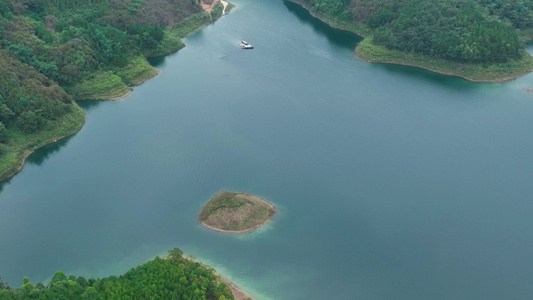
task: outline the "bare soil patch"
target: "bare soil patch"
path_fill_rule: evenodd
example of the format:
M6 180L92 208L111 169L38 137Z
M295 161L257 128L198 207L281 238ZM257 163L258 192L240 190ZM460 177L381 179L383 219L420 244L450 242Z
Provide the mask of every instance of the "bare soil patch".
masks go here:
M203 0L199 2L203 10L209 13L211 13L214 7L218 4L218 0Z

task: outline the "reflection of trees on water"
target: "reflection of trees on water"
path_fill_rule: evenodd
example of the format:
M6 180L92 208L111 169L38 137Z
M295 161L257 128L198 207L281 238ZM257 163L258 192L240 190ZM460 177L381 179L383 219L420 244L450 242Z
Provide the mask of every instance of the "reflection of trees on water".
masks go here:
M77 101L77 104L84 109L85 112L87 112L97 107L103 102L108 101L106 100L84 100L80 101Z
M72 137L73 136L70 136L59 141L43 147L39 149L29 156L26 161L27 163L34 164L40 166L45 161L49 158L55 153L65 146Z
M413 78L413 80L420 80L426 83L442 86L463 92L476 92L482 89L491 89L498 88L499 85L488 82L487 83L473 82L467 80L459 77L442 74L417 67L383 63L373 63L373 67L383 69L390 73L394 73L405 78Z
M33 164L39 166L41 165L49 158L55 153L65 146L72 137L70 136L59 141L43 147L37 150L27 158L25 163ZM0 194L3 190L4 186L6 186L11 182L11 178L7 180L0 183Z
M4 186L10 185L9 184L10 182L12 177L6 180L1 182L0 185L0 194L3 190Z
M164 67L165 63L166 56L161 56L163 57L155 57L149 58L147 59L150 64L151 65L156 68L159 68Z
M298 18L301 22L306 23L312 25L315 32L321 35L326 37L331 43L338 46L347 47L354 50L356 45L360 42L362 38L351 32L343 30L333 28L325 23L314 17L305 9L299 5L289 1L285 0L283 2L287 9Z

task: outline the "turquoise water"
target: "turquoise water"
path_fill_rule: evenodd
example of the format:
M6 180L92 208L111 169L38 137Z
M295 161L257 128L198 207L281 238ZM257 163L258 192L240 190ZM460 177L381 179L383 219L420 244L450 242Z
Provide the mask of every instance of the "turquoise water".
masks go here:
M87 125L76 135L33 154L22 172L0 187L0 276L14 286L20 285L25 274L33 282L46 281L58 270L90 277L121 273L176 246L210 264L258 299L531 299L533 295L531 280L533 240L531 234L533 151L533 95L524 91L533 85L531 75L503 84L477 84L408 67L368 64L357 60L352 52L358 37L325 26L291 3L276 0L242 1L233 12L185 39L187 47L176 54L152 62L162 69L158 77L134 89L130 97L117 102L81 102L87 113ZM246 235L231 235L209 231L198 224L197 214L204 203L218 190L238 190L263 197L278 206L279 214L264 228ZM237 45L244 38L256 47L244 52Z

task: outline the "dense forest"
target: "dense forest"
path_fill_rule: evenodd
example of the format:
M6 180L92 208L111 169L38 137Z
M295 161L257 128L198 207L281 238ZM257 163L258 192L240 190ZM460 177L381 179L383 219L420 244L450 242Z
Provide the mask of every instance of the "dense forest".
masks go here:
M114 276L98 279L86 279L82 276L68 276L63 272L57 271L47 285L41 283L32 284L26 276L23 280L23 285L18 288L11 288L0 281L0 300L25 299L134 299L217 300L234 299L230 289L214 272L215 271L199 263L183 258L181 249L175 248L169 251L169 255L165 258L158 258L136 267L118 277Z
M187 34L219 17L222 9L214 9L211 15L203 11L198 0L0 0L0 80L0 180L12 175L20 165L27 152L65 135L71 134L82 126L84 117L82 111L72 100L85 99L105 99L123 96L130 90L129 86L137 84L157 74L157 70L148 64L145 57L165 55L184 47L180 39Z
M524 42L522 37L533 28L533 0L342 0L304 0L297 1L309 7L314 13L336 21L353 23L361 25L359 29L373 36L373 43L397 50L419 53L440 59L459 62L488 64L511 61L521 58L524 54Z

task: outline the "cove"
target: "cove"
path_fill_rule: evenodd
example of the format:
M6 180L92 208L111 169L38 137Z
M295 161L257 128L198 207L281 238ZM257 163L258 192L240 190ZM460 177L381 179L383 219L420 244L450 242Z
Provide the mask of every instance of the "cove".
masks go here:
M87 117L85 126L76 135L35 152L21 172L0 187L0 276L12 286L20 286L25 275L33 282L46 281L58 270L87 277L119 274L176 246L212 266L257 299L528 299L533 297L531 282L533 240L530 236L533 187L529 179L533 171L531 129L533 125L533 96L524 91L533 84L532 74L504 84L477 84L409 67L369 64L356 59L353 51L358 37L329 28L292 3L275 0L256 1L240 0L230 14L184 39L187 47L175 54L154 62L160 70L159 76L136 88L127 99L111 102L82 102ZM241 237L211 231L198 224L197 212L219 190L236 190L254 194L274 204L279 212L267 226ZM242 51L237 44L243 39L254 45L254 50Z

